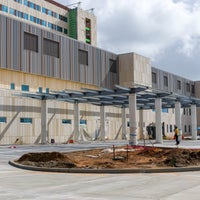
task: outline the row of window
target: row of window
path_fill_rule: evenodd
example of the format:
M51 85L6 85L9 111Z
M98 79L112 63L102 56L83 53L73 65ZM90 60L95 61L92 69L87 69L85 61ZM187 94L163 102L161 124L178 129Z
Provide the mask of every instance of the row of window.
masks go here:
M9 12L10 14L23 19L28 20L29 20L29 15L26 13L24 13L15 9L11 8L10 8ZM61 26L56 25L49 22L48 23L48 28L52 28L50 29L55 30L59 32L63 32L67 35L68 34L68 30L66 28L62 28ZM47 27L47 21L44 20L33 16L31 14L30 17L30 21L43 26L46 27ZM4 12L7 12L8 14L8 7L4 5L0 4L0 10Z
M174 131L175 125L174 126L170 125L167 125L167 132L171 132L172 133ZM190 134L191 130L191 125L186 126L188 125L184 125L184 132L189 132Z
M52 40L46 39L48 38L43 38L43 53L46 55L53 56L59 58L59 42L57 42ZM24 33L24 48L25 50L29 50L33 51L38 52L38 36L36 35L25 32Z
M24 0L24 5L28 7L38 11L46 14L55 18L58 18L63 21L66 22L68 21L67 17L59 14L55 12L44 7L41 8L41 6L30 1L26 0ZM22 4L22 0L13 0L16 2Z
M25 91L28 92L29 90L29 85L23 84L21 86L21 91ZM10 89L13 90L15 90L15 83L11 83L10 85ZM43 92L43 88L41 87L39 87L38 90L39 93L42 93ZM49 93L49 88L46 88L46 93Z
M186 91L188 92L192 92L193 94L195 93L195 89L194 85L190 85L189 83L185 83ZM152 83L156 84L157 82L157 77L155 72L152 72ZM168 84L168 78L169 77L165 76L163 78L163 83L165 87L166 87L170 86ZM177 84L176 85L178 90L181 90L182 89L182 85L180 80L177 80Z
M32 124L32 118L20 118L20 123L28 124ZM70 119L62 119L62 124L71 124L72 122L72 120ZM7 123L7 117L3 117L5 116L1 117L0 118L0 123ZM87 124L87 120L80 120L80 125L86 125Z

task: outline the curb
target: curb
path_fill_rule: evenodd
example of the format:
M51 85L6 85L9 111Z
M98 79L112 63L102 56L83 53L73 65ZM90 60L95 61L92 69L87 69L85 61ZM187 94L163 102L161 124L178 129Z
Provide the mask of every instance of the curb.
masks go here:
M17 168L23 169L26 170L38 171L47 172L67 173L95 173L100 174L98 173L114 174L133 173L164 173L179 172L200 171L200 167L184 167L166 168L155 168L147 169L149 168L143 169L102 169L87 169L69 168L50 168L36 167L24 165L19 164L14 161L9 161L8 164Z

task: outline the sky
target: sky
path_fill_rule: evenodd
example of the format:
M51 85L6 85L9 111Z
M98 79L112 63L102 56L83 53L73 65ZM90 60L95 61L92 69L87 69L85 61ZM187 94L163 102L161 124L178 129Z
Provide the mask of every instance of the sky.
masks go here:
M94 13L97 18L97 46L104 49L118 54L132 52L142 55L151 59L152 66L160 69L195 81L200 79L200 0L120 0L82 0L80 7L85 10L94 8ZM68 0L55 0L64 5L69 5L80 1Z

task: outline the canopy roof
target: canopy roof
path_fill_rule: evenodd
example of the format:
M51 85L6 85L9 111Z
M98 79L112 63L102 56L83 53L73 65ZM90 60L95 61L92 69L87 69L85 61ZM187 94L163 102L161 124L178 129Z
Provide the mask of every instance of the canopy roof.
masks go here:
M197 107L200 107L200 99L189 96L182 96L177 94L154 90L143 86L137 85L131 88L128 88L117 85L116 84L114 89L102 88L95 90L86 88L82 88L81 90L73 90L53 91L48 92L50 93L45 93L35 92L37 93L25 92L21 93L21 96L41 100L48 100L53 99L66 102L73 103L87 103L99 106L111 106L124 107L128 107L129 103L129 95L135 93L136 93L137 103L137 109L155 109L155 98L162 98L162 108L174 108L177 101L179 101L182 107L189 107L193 104L196 104Z

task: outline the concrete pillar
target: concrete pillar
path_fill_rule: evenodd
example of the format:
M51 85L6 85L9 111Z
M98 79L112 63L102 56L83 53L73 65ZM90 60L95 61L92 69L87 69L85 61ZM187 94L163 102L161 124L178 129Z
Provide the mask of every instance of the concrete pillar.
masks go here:
M80 103L76 102L74 104L74 139L76 142L79 141L80 131L80 117L79 104Z
M104 106L100 106L100 123L101 137L100 137L102 141L105 141L105 120L106 122L105 108Z
M47 142L48 129L47 120L47 100L45 99L43 100L41 100L41 142L42 144L46 144Z
M143 115L144 111L141 109L140 111L139 109L139 123L140 135L142 139L145 139L145 124Z
M126 119L126 108L124 107L122 107L122 139L125 140L127 139L126 134L126 126L127 128Z
M162 130L162 124L161 120L162 122L161 116L162 118L162 99L160 98L156 98L155 101L155 116L156 120L155 118L156 124L156 142L161 144L163 143Z
M134 93L135 94L130 94L129 97L129 116L130 132L130 137L129 144L132 145L136 145L138 144L137 137L137 128L136 113L137 109L136 94Z
M192 140L197 140L197 115L196 108L196 104L192 104L191 107L191 124L192 136Z
M182 130L181 115L181 104L178 100L175 104L175 124L178 128L179 130L179 134L182 135Z

